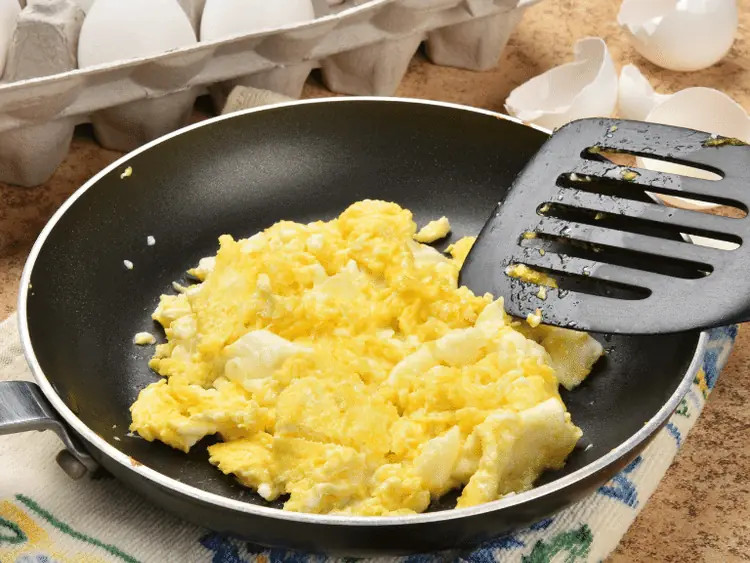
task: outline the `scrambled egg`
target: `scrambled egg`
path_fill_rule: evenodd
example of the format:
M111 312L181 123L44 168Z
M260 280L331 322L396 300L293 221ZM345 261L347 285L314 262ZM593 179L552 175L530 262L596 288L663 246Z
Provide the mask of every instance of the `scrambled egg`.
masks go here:
M444 238L450 233L451 229L450 223L447 217L441 217L441 218L430 222L419 230L413 237L417 242L428 244Z
M506 268L506 274L511 277L517 278L523 281L551 288L557 288L557 281L552 277L540 271L535 270L523 264L516 264Z
M541 324L542 320L542 313L541 309L537 308L533 314L528 314L526 318L526 322L533 328L537 328Z
M457 507L467 507L529 489L544 470L561 468L581 435L559 397L558 382L579 383L603 351L588 335L547 327L523 327L505 314L502 299L474 295L467 287L457 287L457 276L474 239L462 239L447 250L451 258L413 240L417 229L410 212L392 203L367 200L350 205L336 220L304 224L282 221L244 241L222 235L218 254L191 271L201 282L176 295L163 295L152 317L164 327L168 342L158 345L150 366L165 378L144 388L131 408L133 431L186 452L202 438L217 434L221 440L208 448L211 463L269 500L283 497L285 510L356 515L401 515L423 512L433 500L453 489L461 489Z
M142 346L146 345L150 345L155 343L155 338L152 333L146 332L138 332L134 337L133 342L138 345Z

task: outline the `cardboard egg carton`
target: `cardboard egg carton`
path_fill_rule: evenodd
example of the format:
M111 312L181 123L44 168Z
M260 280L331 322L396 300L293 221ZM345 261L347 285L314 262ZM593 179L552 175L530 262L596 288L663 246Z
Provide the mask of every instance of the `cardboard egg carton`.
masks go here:
M358 95L393 95L421 43L425 41L427 56L436 64L484 71L496 65L509 37L527 7L540 0L350 0L331 7L326 0L314 0L317 18L313 21L195 45L154 56L77 69L77 41L84 15L75 0L32 0L20 14L0 89L0 181L32 187L48 180L67 153L76 123L92 122L98 141L106 148L127 151L186 124L197 96L209 90L220 108L233 86L244 85L274 91L297 99L312 68L320 68L325 85L334 92ZM179 0L196 29L205 0Z

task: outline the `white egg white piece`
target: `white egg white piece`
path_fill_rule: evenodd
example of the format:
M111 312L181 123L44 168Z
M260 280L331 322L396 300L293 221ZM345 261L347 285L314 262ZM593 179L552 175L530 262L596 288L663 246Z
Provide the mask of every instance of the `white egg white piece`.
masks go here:
M670 95L658 94L636 66L629 64L622 68L619 79L618 108L619 116L625 119L644 120L651 111L658 105L670 98Z
M552 129L579 118L605 116L609 116L614 112L618 94L618 77L606 43L600 38L590 37L579 40L574 47L574 62L563 64L531 79L513 90L504 105L510 114L522 120Z
M0 78L2 76L5 66L7 55L16 25L17 18L21 10L18 0L0 0Z
M670 95L655 93L646 79L634 66L629 65L628 80L622 79L620 85L620 113L622 117L685 127L750 142L750 117L744 108L724 93L714 89L702 87L687 88ZM640 167L671 173L708 179L718 179L717 175L710 172L657 160L638 157L636 164ZM667 196L659 196L664 200L677 206L698 209L705 209L717 206L710 203ZM648 105L652 105L645 116L641 115Z
M618 22L626 32L634 48L644 57L653 63L664 68L677 71L693 71L709 67L722 59L732 46L738 26L738 13L736 0L623 0L618 16Z
M79 66L82 68L111 62L156 55L178 48L197 43L195 33L185 13L176 0L96 0L89 11L82 27L79 43L78 54Z
M207 0L202 17L200 36L202 41L208 41L266 30L308 21L315 19L315 11L311 0L276 0L272 2L267 0Z

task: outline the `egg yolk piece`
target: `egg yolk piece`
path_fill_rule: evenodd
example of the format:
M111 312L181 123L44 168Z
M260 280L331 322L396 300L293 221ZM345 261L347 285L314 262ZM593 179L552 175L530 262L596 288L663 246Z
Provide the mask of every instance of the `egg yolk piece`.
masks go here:
M426 510L431 502L452 490L461 490L457 507L471 506L527 490L545 469L560 469L581 435L557 392L560 382L571 388L583 380L603 351L589 335L543 326L532 328L505 315L502 298L474 295L467 287L457 287L458 272L475 239L466 237L449 246L446 255L421 242L448 233L447 219L435 222L419 236L410 212L393 203L365 199L352 205L333 221L304 224L282 221L246 240L220 236L217 255L202 260L191 272L199 283L162 297L152 317L164 327L167 341L158 345L149 365L163 378L143 389L131 408L132 430L148 441L157 440L186 452L205 436L219 437L208 449L210 462L267 500L283 499L286 511L373 516L414 514Z

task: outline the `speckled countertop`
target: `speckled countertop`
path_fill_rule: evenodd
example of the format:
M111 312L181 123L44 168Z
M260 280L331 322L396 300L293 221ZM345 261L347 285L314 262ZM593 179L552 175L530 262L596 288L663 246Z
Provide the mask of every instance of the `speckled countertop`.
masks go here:
M616 553L611 558L612 562L750 561L750 371L750 331L741 331L736 348L699 421L661 484L624 539ZM662 70L644 61L631 49L615 22L619 3L614 0L545 0L528 11L495 71L480 73L434 66L417 56L397 95L448 101L503 111L503 102L512 88L544 70L571 59L573 41L584 36L600 36L606 40L617 64L636 63L659 91L668 92L691 86L709 86L723 90L750 110L750 0L739 0L742 17L739 36L726 60L708 70L684 74ZM47 184L36 189L19 189L0 184L0 320L15 310L18 280L30 245L51 214L70 193L120 154L98 148L85 128L78 132L67 160ZM330 95L312 79L304 91L307 97ZM195 120L204 116L206 112L196 111Z

